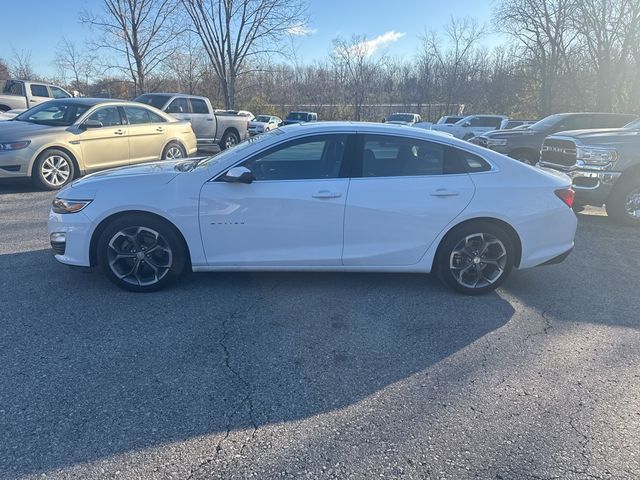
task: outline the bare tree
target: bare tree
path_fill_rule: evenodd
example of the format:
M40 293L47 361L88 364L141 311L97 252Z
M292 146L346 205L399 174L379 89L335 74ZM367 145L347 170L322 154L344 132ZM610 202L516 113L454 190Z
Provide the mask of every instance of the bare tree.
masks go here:
M9 68L5 61L2 59L0 59L0 79L6 79L10 76L9 73Z
M247 73L258 57L277 52L282 41L290 31L306 22L306 10L303 0L180 0L190 18L194 30L201 40L215 72L220 82L224 98L225 108L234 109L236 97L236 83L239 76Z
M33 68L31 58L31 50L17 50L13 49L13 53L12 58L10 71L12 76L19 79L30 80L36 79L36 74Z
M65 82L70 77L71 87L80 92L87 92L89 83L95 71L96 57L92 54L80 51L76 44L63 37L56 49L56 54L55 63L62 78Z
M576 13L574 17L574 24L577 31L580 35L580 42L584 44L587 56L591 63L596 77L596 107L602 111L609 111L613 108L614 93L621 91L621 82L625 67L637 42L640 31L640 3L636 0L581 0L576 3Z
M128 73L135 86L135 93L144 93L147 89L147 80L152 72L162 65L164 61L174 53L176 48L175 39L180 30L179 25L176 21L176 12L178 3L174 0L103 0L103 13L98 15L85 11L81 15L81 21L98 28L103 32L103 38L96 44L99 48L114 51L118 57L118 63L108 66L120 69Z
M473 57L479 41L485 34L485 28L477 24L476 20L470 17L458 18L451 17L450 21L445 27L445 40L444 44L447 48L443 48L443 43L435 31L423 36L423 52L421 56L424 59L430 58L435 59L444 75L444 84L447 108L452 104L461 79L467 77L471 72L469 60Z
M546 115L552 111L560 74L565 66L569 48L576 38L576 34L572 27L572 19L575 13L575 0L501 0L496 9L494 19L497 29L513 37L523 49L525 58L529 61L534 72L539 78L539 113Z

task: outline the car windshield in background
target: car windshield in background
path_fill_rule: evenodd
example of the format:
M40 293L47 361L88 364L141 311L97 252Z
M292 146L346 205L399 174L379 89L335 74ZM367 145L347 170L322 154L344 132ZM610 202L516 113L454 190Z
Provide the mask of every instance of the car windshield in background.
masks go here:
M412 122L414 120L414 116L409 114L395 114L389 116L388 121Z
M552 115L545 118L529 126L529 129L538 131L542 131L554 126L565 116L557 114L556 115Z
M271 117L259 115L253 120L256 122L264 123L268 123L269 122Z
M461 120L464 117L446 117L442 123L447 124L454 124Z
M155 107L161 110L171 97L166 95L157 95L145 94L136 98L134 101L146 104Z
M624 128L635 129L640 129L640 119L637 119L626 125L625 126Z
M92 106L88 105L73 103L49 101L26 111L14 118L15 121L20 121L51 126L70 126Z
M307 114L305 113L290 113L287 118L288 120L305 121L307 120Z

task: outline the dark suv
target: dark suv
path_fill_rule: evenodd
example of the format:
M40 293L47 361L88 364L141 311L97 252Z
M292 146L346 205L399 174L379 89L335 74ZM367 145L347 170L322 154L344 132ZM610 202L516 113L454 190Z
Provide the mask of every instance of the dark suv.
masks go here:
M529 164L534 165L539 161L541 148L545 138L550 135L561 131L603 128L619 128L634 120L637 116L624 114L602 113L563 113L549 116L527 127L514 130L507 130L495 131L478 137L474 143L481 145L512 157Z
M607 213L615 219L627 224L640 226L640 120L636 120L621 129L607 129L564 132L549 136L542 146L540 166L551 168L564 172L571 177L576 194L575 205L579 208L584 205L606 206Z
M318 120L318 116L316 112L296 111L291 111L287 116L283 122L283 125L287 125L296 124L307 122L313 122Z

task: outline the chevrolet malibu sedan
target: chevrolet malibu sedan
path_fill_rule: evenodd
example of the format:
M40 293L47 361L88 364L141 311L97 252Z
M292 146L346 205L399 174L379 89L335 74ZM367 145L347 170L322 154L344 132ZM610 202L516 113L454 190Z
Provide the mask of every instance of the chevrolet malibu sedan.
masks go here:
M72 98L59 100L52 100L34 107L5 122L0 122L0 178L30 177L35 185L41 189L52 190L61 188L80 176L98 170L162 159L172 159L186 157L197 152L195 135L189 122L178 120L152 107L132 102L112 100L83 98Z
M257 136L215 157L150 163L92 174L61 190L54 200L48 223L51 244L57 261L76 267L99 266L109 279L124 289L143 292L161 289L189 269L196 272L250 271L436 272L445 284L466 295L490 292L505 280L512 269L560 262L572 251L577 221L571 207L573 196L568 176L537 169L469 143L428 131L393 125L325 122L288 126Z

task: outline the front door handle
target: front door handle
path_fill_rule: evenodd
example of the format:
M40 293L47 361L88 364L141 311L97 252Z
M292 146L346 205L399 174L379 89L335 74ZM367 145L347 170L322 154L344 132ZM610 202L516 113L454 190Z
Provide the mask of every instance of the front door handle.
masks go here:
M312 195L313 198L324 199L338 198L341 197L341 193L337 192L333 192L325 190L322 190Z
M162 132L164 131L163 127L157 127L156 130L158 132Z
M114 131L114 134L118 135L122 135L126 133L124 130L120 129Z
M442 188L441 188L430 192L431 197L432 196L444 197L455 196L459 195L459 192L446 189Z
M191 119L191 117L184 117L185 122L186 121L190 121Z

